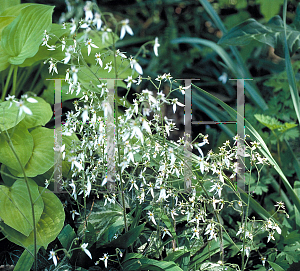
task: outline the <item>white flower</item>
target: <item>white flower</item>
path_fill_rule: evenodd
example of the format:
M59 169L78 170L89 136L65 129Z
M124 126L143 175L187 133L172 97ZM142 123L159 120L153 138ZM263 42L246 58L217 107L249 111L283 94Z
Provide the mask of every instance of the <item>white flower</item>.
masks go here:
M87 1L84 7L85 15L85 19L86 21L91 20L93 19L92 6L93 5L91 1Z
M155 38L154 48L153 46L154 53L157 57L158 55L158 48L160 45L158 42L158 37Z
M77 24L76 26L76 21L72 18L71 17L71 22L70 33L71 35L75 33L74 32L76 31Z
M105 268L107 268L107 263L109 255L105 253L103 257L98 259L104 261Z
M76 188L76 186L73 180L72 179L72 183L68 185L72 187L73 191L72 190L72 195L70 196L73 196L75 200L77 199Z
M11 107L12 103L12 102L16 102L15 99L15 95L12 95L12 96L8 94L8 97L4 98L7 100L5 101L10 101L10 105L9 105L8 109Z
M143 70L141 66L140 66L136 60L131 57L130 57L129 61L130 60L131 69L132 69L136 70L141 76L143 74Z
M132 83L136 83L137 81L132 78L132 76L128 76L128 78L123 81L127 82L127 88L130 88Z
M189 89L191 86L192 85L186 87L180 86L179 85L179 89L183 95L185 94L185 90Z
M104 41L109 39L108 34L109 33L113 32L111 31L113 30L107 27L105 25L102 29L101 27L101 31L105 32L103 33L102 34L102 43L104 43L106 42Z
M193 231L193 234L191 238L192 240L195 236L196 237L199 239L199 230L198 229L194 227L192 231Z
M171 102L173 105L173 113L177 112L176 111L176 105L183 107L185 106L185 105L179 102L178 103L178 98L175 98L171 100Z
M275 240L274 236L274 232L269 232L267 243L271 240L269 239Z
M222 75L217 79L220 81L224 84L227 82L228 77L227 73L223 72Z
M57 265L57 259L55 255L55 251L54 253L53 248L50 252L50 256L49 256L48 260L53 259L53 262L56 267Z
M116 57L119 56L123 58L127 58L128 57L124 54L127 52L121 52L120 49L117 49L115 55Z
M92 39L88 39L85 44L87 46L88 50L88 55L89 55L91 51L91 47L95 48L99 48L99 47L92 43Z
M156 225L157 225L155 219L154 220L154 215L151 211L148 211L147 215L148 213L148 218Z
M19 117L21 116L24 111L25 114L32 115L32 113L30 109L26 106L24 105L24 101L22 100L18 101L20 102L16 102L16 105L20 108L19 113Z
M169 235L171 238L172 236L168 229L167 228L163 228L162 232L163 230L162 240L164 238L165 234Z
M73 210L69 212L72 214L72 219L74 220L75 219L75 215L79 215L79 214L76 210Z
M128 24L129 23L129 19L124 19L126 20L122 20L121 23L122 25L120 35L120 39L123 39L126 33L126 32L132 36L134 34L131 28Z
M108 74L112 69L112 61L108 63L107 62L105 68L103 69L108 69Z
M50 63L49 70L49 75L51 72L52 76L55 71L58 75L57 66L56 68L56 63L53 62L52 57L51 60L48 62Z
M72 65L74 66L71 66L72 77L73 83L74 84L76 84L78 80L78 74L77 76L78 68L77 70L76 66Z
M92 259L92 256L89 250L85 248L88 246L88 243L83 243L81 246L82 250Z
M95 17L93 21L93 25L96 25L98 31L99 29L100 31L102 24L101 15L99 13L95 13Z
M96 59L96 64L99 64L102 68L103 64L103 63L100 57L102 55L100 53L96 53L95 55Z
M82 115L82 119L83 123L87 123L85 122L89 119L88 112L88 108L90 108L86 105L84 105L84 109Z

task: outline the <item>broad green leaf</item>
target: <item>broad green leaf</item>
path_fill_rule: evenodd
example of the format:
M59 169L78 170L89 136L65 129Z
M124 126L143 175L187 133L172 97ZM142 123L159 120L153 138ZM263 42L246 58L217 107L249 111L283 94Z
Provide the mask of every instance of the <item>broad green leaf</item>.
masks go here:
M9 60L8 62L9 57L5 52L2 47L0 43L0 72L6 69L9 65Z
M3 185L0 186L0 217L3 219L4 223L12 228L17 232L25 236L29 236L33 229L33 220L32 213L31 204L26 184L24 180L17 180L11 187L7 187ZM39 197L40 193L39 193L37 184L29 178L28 183L30 189L32 200L35 201L35 218L36 224L40 218L44 208L43 200Z
M1 177L3 181L6 186L11 187L16 180L17 178L10 173L6 165L5 164L1 164Z
M25 118L26 114L23 112L19 117L19 107L14 103L12 103L10 107L10 101L5 101L1 103L0 104L0 132L3 131L7 130L15 126L21 121ZM1 58L0 60L1 62Z
M1 37L2 31L4 28L5 27L11 23L16 17L17 16L13 16L12 15L8 16L0 16L0 39L1 41Z
M106 247L112 247L125 249L127 248L134 243L144 229L145 223L142 224L134 228L123 234L116 239L104 246Z
M58 49L54 51L50 50L45 46L40 46L38 51L33 57L29 58L27 58L20 66L20 67L24 67L31 66L37 63L52 57L54 59L62 60L65 56L65 54L59 47ZM67 29L62 29L62 26L58 24L52 24L50 32L52 36L51 37L48 42L49 45L53 45L57 44L57 46L62 44L59 42L57 43L58 39L65 35L69 33Z
M30 177L34 177L40 174L47 172L54 164L54 130L43 127L38 127L31 131L30 135L32 136L33 140L34 148L33 146L32 154L28 162L25 166L25 172L26 176ZM24 176L22 172L17 172L9 168L10 172L14 175L20 177Z
M29 5L22 9L20 13L16 19L10 24L3 29L2 34L1 45L6 54L10 56L9 62L14 65L19 65L23 63L26 58L33 57L37 53L43 38L44 30L48 30L51 28L52 18L53 6L44 5L36 4L32 4L34 5Z
M275 49L275 54L283 58L285 57L284 46L284 24L282 20L279 16L275 16L265 25L258 22L254 19L249 19L244 22L233 28L225 35L219 40L218 44L229 45L247 45L250 41L255 40L262 43L269 45ZM291 26L287 26L287 39L288 49L290 54L294 54L300 45L300 32L296 29L292 28Z
M65 249L69 250L72 243L75 238L77 237L76 234L73 229L68 223L62 230L58 236L58 238L60 242Z
M8 8L3 11L2 9L1 12L0 16L16 16L16 17L20 14L21 10L31 5L33 5L33 3L26 3L22 4L19 4L12 6Z
M269 261L267 261L270 265L274 271L285 271L281 266L273 262Z
M282 4L282 0L259 0L260 6L260 10L261 12L264 16L265 20L270 20L273 16L277 15L280 11L281 6Z
M47 189L42 193L45 188L39 187L39 191L41 194L41 198L44 203L44 208L41 216L36 226L37 230L37 246L43 246L46 250L49 243L55 240L55 239L63 228L65 217L64 209L61 202L56 195ZM13 242L26 248L34 244L34 234L32 230L28 237L18 232L12 228L1 222L0 226L1 225L3 232L11 242Z
M6 165L13 170L22 172L21 165L24 167L29 160L32 154L34 143L33 137L32 136L23 124L19 123L15 128L11 128L8 132L11 139L12 144L18 157L18 160L7 141L8 139L5 133L0 134L0 162ZM21 164L20 166L19 161Z
M34 246L32 245L25 249L18 260L18 261L13 270L16 271L30 271L32 266L34 262L34 256L33 258L34 250ZM40 246L37 246L37 251L39 250Z
M18 5L20 4L20 0L1 0L1 8L0 13L1 13L7 9L7 8Z
M53 113L50 104L44 101L42 98L38 97L34 97L34 99L38 101L37 103L30 103L26 101L24 104L26 106L31 110L32 114L33 115L26 115L22 122L28 129L33 127L46 125L50 120L52 117Z
M124 228L124 221L123 210L121 206L117 204L108 203L104 206L104 201L99 201L94 204L92 213L89 215L88 222L92 224L96 232L97 236L97 246L100 246L106 244L113 239L113 236L120 231L121 233ZM78 236L83 237L84 233L84 227L81 221L78 231ZM127 222L129 225L132 220L132 216L127 216ZM102 218L105 217L105 219Z

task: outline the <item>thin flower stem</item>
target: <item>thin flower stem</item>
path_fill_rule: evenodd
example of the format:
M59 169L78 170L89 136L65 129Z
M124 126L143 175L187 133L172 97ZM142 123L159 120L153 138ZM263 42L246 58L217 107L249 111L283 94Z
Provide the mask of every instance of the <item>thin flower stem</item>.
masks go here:
M10 137L7 131L5 131L8 139L7 138L7 142L17 160L21 168L27 188L30 201L31 205L33 227L34 239L34 270L37 271L37 236L36 227L35 214L34 205L31 193L29 186L27 177L23 166L15 150L14 146Z
M14 66L13 82L12 91L11 90L11 95L15 95L17 84L17 76L18 66Z
M14 67L15 66L11 65L9 70L7 78L6 77L6 82L2 93L1 100L3 102L6 96L7 91L10 81L11 77Z

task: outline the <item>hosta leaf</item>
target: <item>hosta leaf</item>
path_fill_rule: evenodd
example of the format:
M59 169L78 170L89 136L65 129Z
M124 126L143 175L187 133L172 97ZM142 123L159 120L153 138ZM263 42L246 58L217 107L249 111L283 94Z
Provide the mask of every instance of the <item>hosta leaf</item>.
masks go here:
M10 107L10 103L9 101L5 101L5 102L0 103L0 132L3 131L7 130L15 126L16 125L25 118L26 114L23 112L19 117L19 106L18 108L14 102ZM0 61L1 61L1 55L0 57ZM1 67L1 63L0 62L0 67ZM1 51L1 47L0 49Z
M13 170L22 172L21 165L22 165L24 167L31 157L34 144L33 138L24 125L20 123L16 127L9 130L8 132L10 136L15 151L18 157L18 160L15 155L7 141L7 137L5 133L0 134L0 162L6 165ZM20 166L19 162L21 162Z
M1 10L4 11L8 8L16 5L20 4L20 0L2 0L1 3Z
M37 229L37 245L42 246L47 249L48 244L54 240L58 235L62 229L64 224L65 216L63 205L56 195L46 188L42 194L43 188L39 186L39 193L42 193L41 198L44 204L44 207L41 215L36 227ZM28 237L18 232L12 228L8 226L1 222L1 226L4 233L10 241L27 248L28 247L34 244L34 235L32 230Z
M25 236L29 236L33 229L33 219L32 215L31 204L26 184L24 180L17 180L11 187L7 187L3 185L0 186L0 217L3 219L4 223L12 228L17 232ZM30 190L32 199L35 203L35 218L36 224L40 218L44 208L43 200L39 197L40 193L39 193L37 184L29 178L28 183Z
M225 35L219 40L218 44L231 45L247 45L250 41L255 40L262 43L269 45L275 49L275 54L283 58L285 57L284 48L284 32L283 21L279 16L275 16L265 25L258 22L254 19L249 19L244 22L233 28ZM292 26L287 26L287 41L290 54L294 54L300 45L300 31L291 27Z
M4 28L5 27L11 23L16 17L17 16L8 15L10 16L0 16L0 41L1 39L1 35L2 31Z
M35 103L24 102L24 105L28 107L31 111L33 115L26 115L22 122L28 129L33 127L46 125L50 120L53 114L50 104L44 101L41 97L35 97L33 98L39 102Z
M49 30L52 22L52 18L53 6L43 5L37 4L29 5L22 9L20 13L15 20L3 29L2 34L1 45L6 54L10 56L9 62L14 65L19 65L23 63L26 58L33 57L37 53L43 38L44 30Z
M47 172L54 164L54 148L53 150L54 142L54 130L43 127L38 127L31 131L30 135L33 137L34 147L32 151L32 154L28 162L25 166L25 172L26 176L30 177L34 177L40 174ZM20 177L24 176L22 172L18 172L9 168L10 172L14 175Z

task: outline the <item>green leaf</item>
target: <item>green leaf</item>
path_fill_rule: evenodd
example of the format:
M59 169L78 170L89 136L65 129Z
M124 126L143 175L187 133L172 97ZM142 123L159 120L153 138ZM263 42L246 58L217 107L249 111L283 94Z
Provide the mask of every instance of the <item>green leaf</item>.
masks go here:
M25 67L34 65L37 63L52 57L54 59L62 59L65 57L65 53L61 50L56 50L54 51L50 50L45 46L40 46L38 51L33 57L29 58L28 58L20 65L18 66L23 67ZM50 32L51 34L51 39L49 39L48 44L49 45L55 45L59 38L69 33L69 31L65 29L62 29L62 26L58 24L52 24ZM59 45L61 44L60 42Z
M233 28L225 35L219 40L218 44L229 45L246 45L250 43L250 41L255 40L261 43L267 44L275 49L275 54L283 58L285 57L284 46L284 25L282 20L279 16L275 16L265 25L258 22L254 19L249 19L244 22ZM292 28L291 26L287 26L287 41L289 52L290 54L294 54L300 45L300 32L296 29Z
M34 246L29 246L29 248L25 249L22 254L18 260L17 264L16 265L13 270L16 271L30 271L32 266L34 262L34 258L32 254L34 253ZM37 250L38 251L40 247L38 245Z
M10 103L9 101L5 101L5 102L0 103L0 132L3 131L7 130L15 126L21 121L25 118L26 114L23 112L19 117L19 107L18 107L13 103L10 107ZM1 61L1 55L0 57L0 63Z
M260 10L263 15L264 15L265 19L266 20L270 20L273 16L277 15L280 11L281 6L282 4L282 0L261 0L259 1L260 5Z
M0 186L0 217L3 219L4 223L25 236L29 236L33 229L33 219L32 215L31 204L26 184L24 180L17 180L11 187L7 187L3 185ZM40 194L38 190L38 187L35 182L28 178L28 182L31 193L32 201L38 200L35 203L35 219L36 223L40 218L43 211L44 206L43 201L39 196Z
M13 21L16 17L17 16L10 15L8 16L0 16L0 39L1 41L2 30Z
M56 195L49 190L41 187L39 187L39 191L41 194L41 198L44 203L44 208L41 216L37 224L37 246L43 246L46 250L49 243L53 241L57 237L64 225L65 215L63 206L61 202ZM18 232L12 228L3 223L0 223L3 232L11 242L13 242L26 248L34 244L34 235L32 230L28 237ZM42 193L43 189L45 191Z
M20 0L2 0L1 3L1 10L4 11L8 8L13 6L18 5L20 4Z
M25 6L21 11L17 18L10 24L3 29L2 34L1 45L6 54L10 56L9 62L14 65L19 65L23 63L26 58L33 57L38 51L39 47L42 42L44 30L49 30L51 26L52 20L52 14L54 7L52 6L36 4Z
M135 271L142 270L147 270L166 271L181 271L183 270L174 263L175 262L158 261L153 259L141 258L139 259L132 259L127 261L122 264L122 266L124 269L124 271L137 270Z
M282 123L275 118L273 117L261 114L255 114L254 117L261 123L265 126L269 128L270 130L274 130L282 127L283 125Z
M68 250L71 248L71 245L74 239L77 237L76 234L73 229L68 223L62 230L58 236L58 238L63 247Z
M143 231L145 224L145 223L142 224L136 227L121 235L121 236L104 246L107 247L112 247L125 249L127 248L134 243L139 236L142 231Z
M25 166L25 172L26 176L30 177L34 177L40 174L47 172L54 164L54 148L53 150L54 142L54 130L43 127L38 127L31 131L30 135L32 136L33 140L34 148L33 146L32 154L28 162ZM9 168L10 172L14 175L19 177L23 177L23 173L21 171L17 172L16 170Z
M0 134L0 162L6 165L10 168L16 171L20 172L22 171L19 162L19 160L23 168L29 160L32 154L34 143L33 137L28 131L24 125L20 123L14 128L7 131L10 137L16 153L18 157L18 160L15 155L7 141L8 139L5 133Z
M33 115L26 115L22 122L28 129L33 127L46 125L50 120L52 117L53 113L51 107L49 103L45 102L45 100L39 97L35 97L33 98L39 102L36 103L24 102L24 105L28 107L31 111Z

